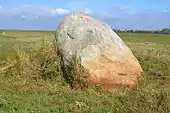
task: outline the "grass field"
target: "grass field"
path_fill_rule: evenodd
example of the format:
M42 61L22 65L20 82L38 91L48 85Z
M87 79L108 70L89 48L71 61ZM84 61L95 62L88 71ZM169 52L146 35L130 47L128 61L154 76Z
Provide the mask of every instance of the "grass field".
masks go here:
M99 88L90 87L83 90L71 90L68 85L62 77L60 66L60 60L55 51L55 44L53 32L29 31L0 31L0 113L169 113L170 111L170 41L170 35L156 34L118 34L131 49L134 54L138 59L142 67L145 71L143 75L144 80L134 89L122 89L111 92L112 91L105 91Z

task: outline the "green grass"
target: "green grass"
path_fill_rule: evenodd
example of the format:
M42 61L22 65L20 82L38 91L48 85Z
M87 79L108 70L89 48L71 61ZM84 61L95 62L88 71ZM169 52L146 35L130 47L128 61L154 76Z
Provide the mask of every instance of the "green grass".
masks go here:
M170 63L170 35L146 34L118 34L131 49L140 62L145 72L143 75L144 79L135 89L122 89L111 92L112 91L105 91L99 88L90 87L83 90L71 90L65 80L63 79L60 64L60 59L55 51L54 38L52 32L31 31L0 31L0 113L69 113L67 112L74 113L169 113L170 111ZM5 35L1 33L5 32Z
M144 42L142 43L150 42L158 44L170 44L170 35L168 34L146 34L142 33L144 34L136 33L124 33L119 35L125 40L126 43L126 41L129 42L141 43Z

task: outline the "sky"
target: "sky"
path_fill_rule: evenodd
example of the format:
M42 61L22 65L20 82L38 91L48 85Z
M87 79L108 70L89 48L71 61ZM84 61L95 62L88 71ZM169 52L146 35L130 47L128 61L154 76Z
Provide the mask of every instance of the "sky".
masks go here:
M164 28L170 28L170 0L0 0L0 29L13 29L36 30L55 30L59 24L64 18L64 17L69 15L73 13L81 13L86 14L94 18L102 21L108 24L115 29L130 29L137 30L135 29L146 30L160 30Z

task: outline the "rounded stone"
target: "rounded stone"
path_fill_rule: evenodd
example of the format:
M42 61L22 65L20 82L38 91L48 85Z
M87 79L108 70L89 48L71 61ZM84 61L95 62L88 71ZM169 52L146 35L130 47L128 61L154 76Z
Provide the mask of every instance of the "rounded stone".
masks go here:
M118 35L113 31L109 25L93 18L89 16L81 14L73 14L68 16L67 16L59 26L57 30L56 31L55 35L57 42L57 47L60 54L62 53L63 64L66 65L63 67L67 68L72 57L75 56L78 58L81 58L81 64L89 73L88 79L95 85L98 85L107 89L119 87L123 86L132 87L136 85L138 80L137 78L143 71L138 61L131 51Z

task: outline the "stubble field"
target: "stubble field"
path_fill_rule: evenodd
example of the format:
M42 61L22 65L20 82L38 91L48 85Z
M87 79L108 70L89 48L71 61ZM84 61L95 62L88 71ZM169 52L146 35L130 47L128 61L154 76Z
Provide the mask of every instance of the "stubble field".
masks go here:
M56 52L56 47L53 32L51 31L0 31L0 113L169 113L170 111L170 35L158 34L153 34L123 33L119 35L130 48L139 61L144 71L142 76L143 80L136 88L132 89L127 88L114 91L105 91L99 88L92 87L82 90L76 90L70 89L68 85L63 78L62 75L60 63L60 59Z

